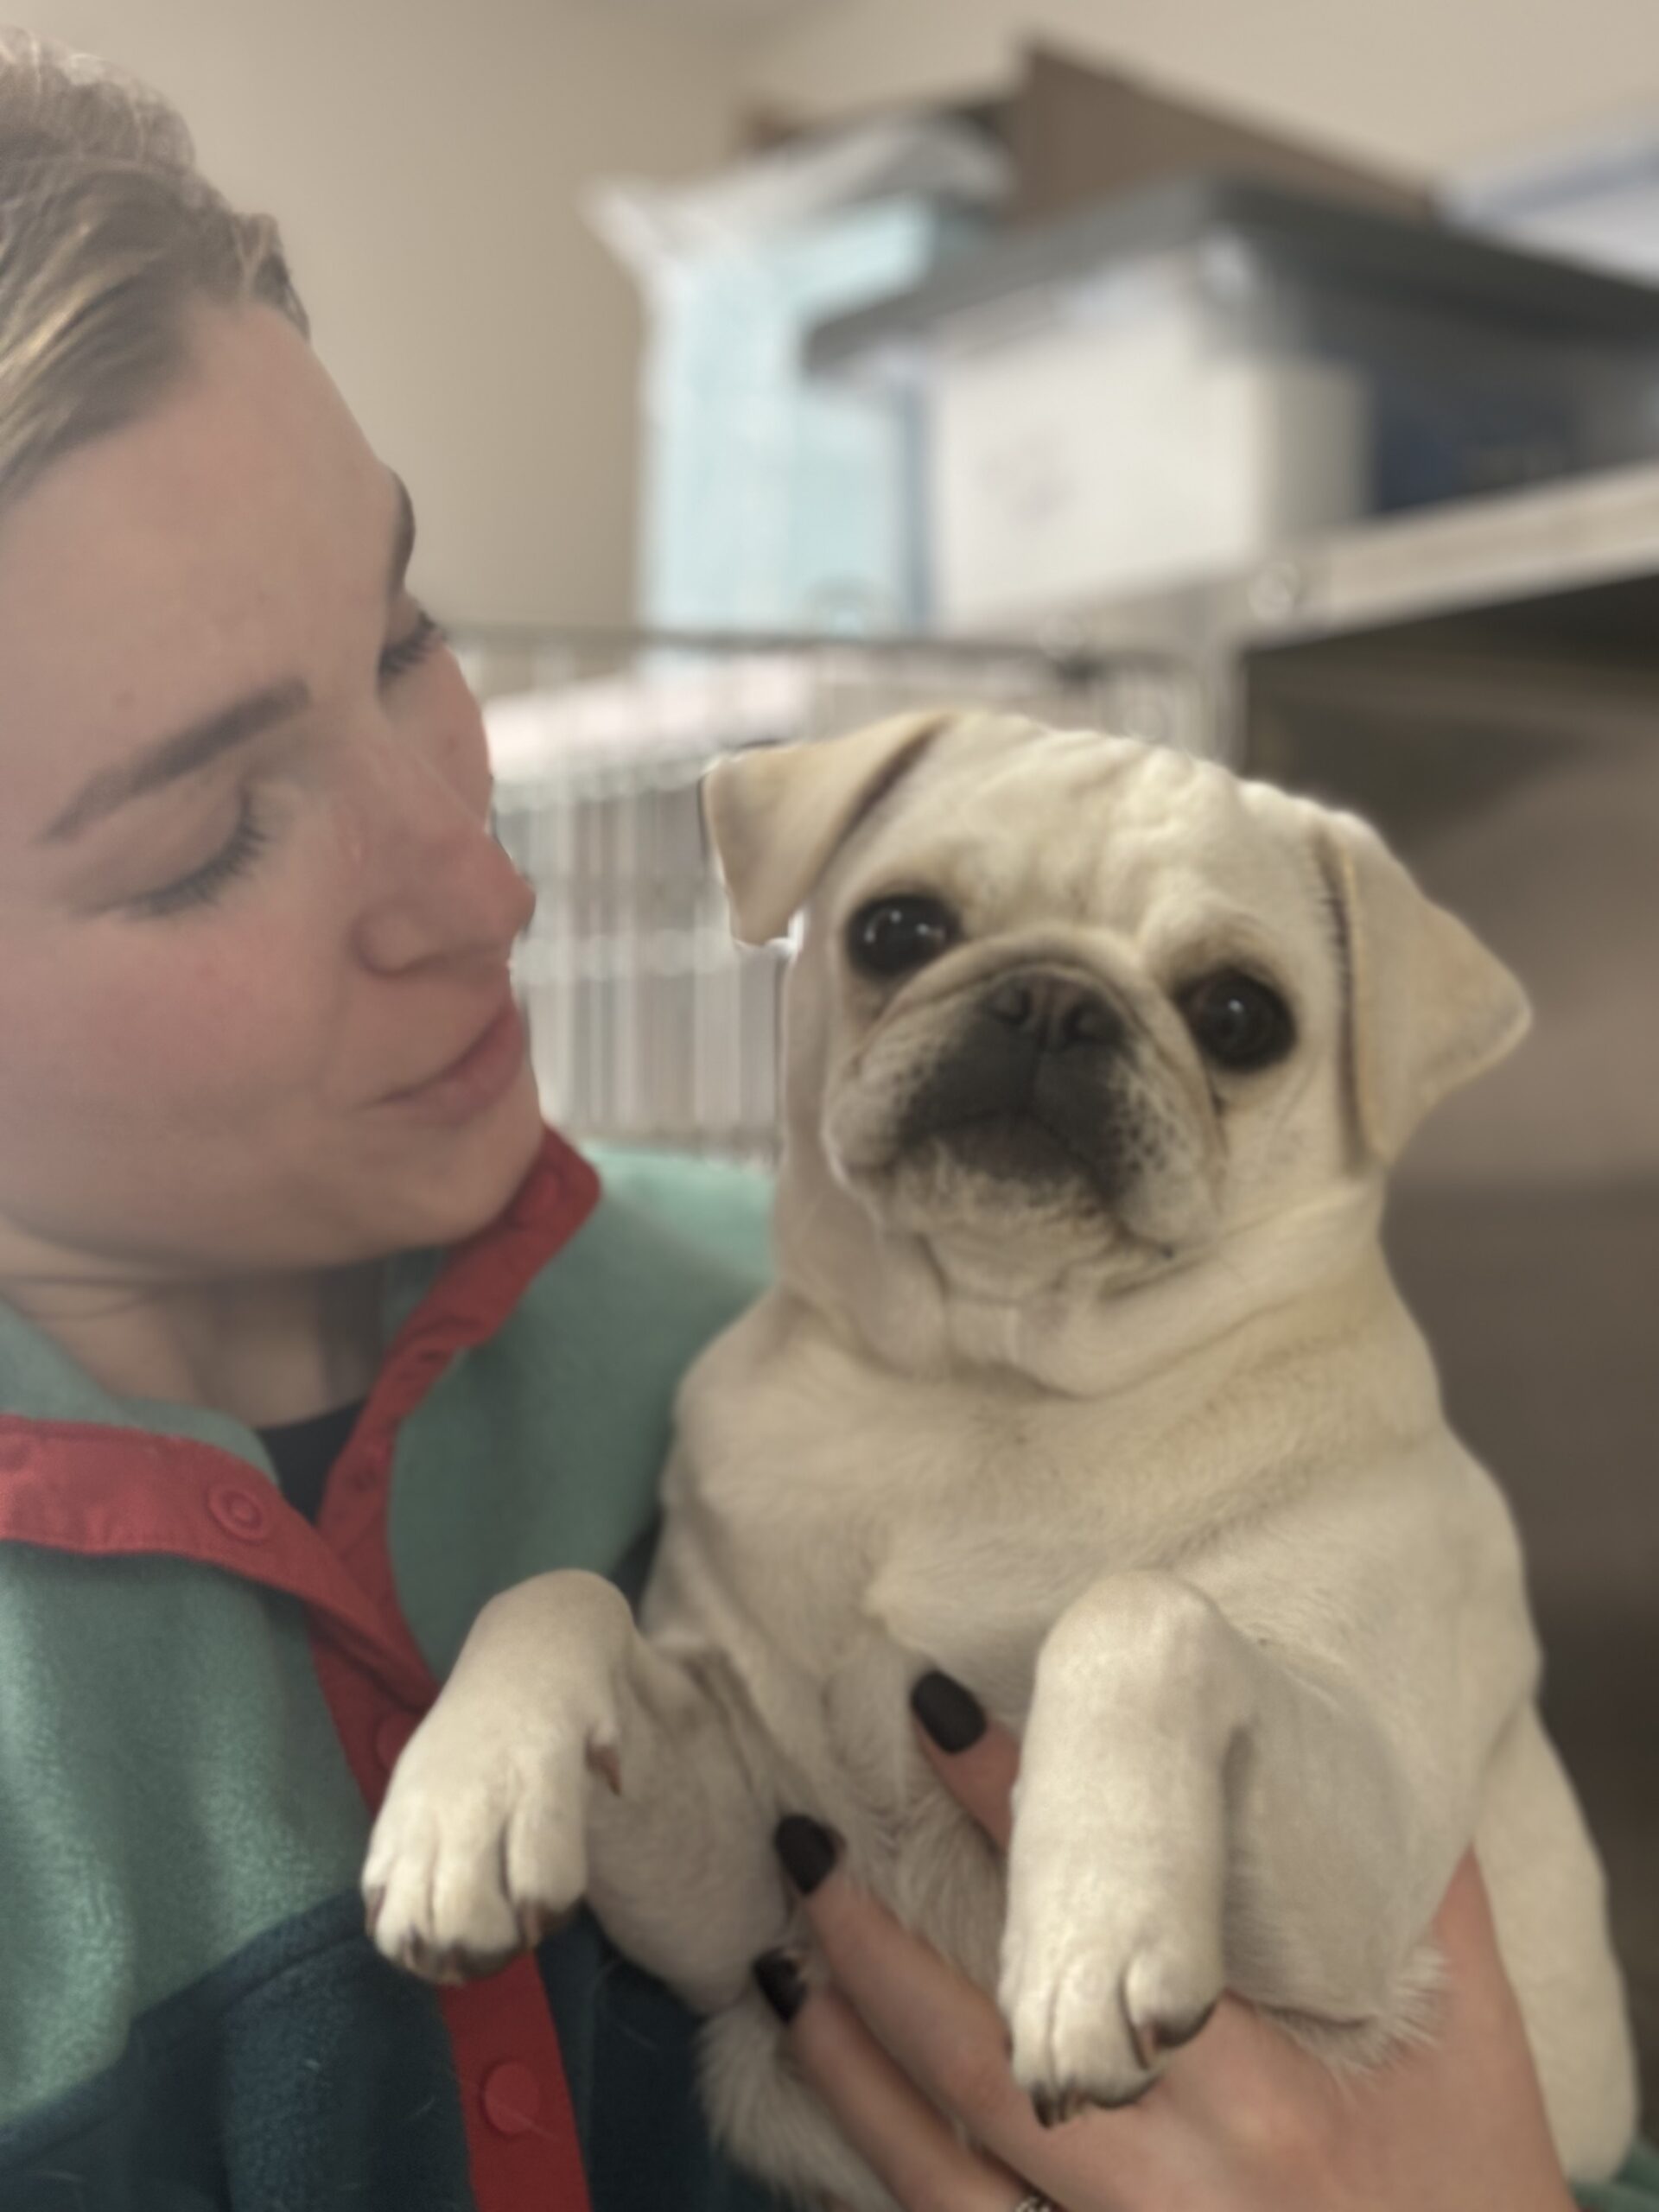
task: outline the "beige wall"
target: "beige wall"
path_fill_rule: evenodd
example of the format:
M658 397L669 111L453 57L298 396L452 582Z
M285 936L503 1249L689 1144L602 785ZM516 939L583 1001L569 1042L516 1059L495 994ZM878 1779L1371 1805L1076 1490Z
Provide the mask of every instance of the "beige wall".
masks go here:
M1119 66L1408 173L1433 174L1457 162L1643 105L1659 109L1659 6L1655 0L830 0L773 26L749 47L745 79L753 93L783 108L816 115L905 97L992 86L1007 73L1023 33L1042 31L1076 51Z
M638 318L633 286L582 224L575 200L594 174L629 168L675 176L717 162L732 143L733 68L722 46L698 31L589 0L13 0L13 11L41 32L124 61L176 99L191 123L206 169L233 195L280 219L321 352L381 452L409 481L421 518L415 581L443 614L497 620L622 620L631 610Z

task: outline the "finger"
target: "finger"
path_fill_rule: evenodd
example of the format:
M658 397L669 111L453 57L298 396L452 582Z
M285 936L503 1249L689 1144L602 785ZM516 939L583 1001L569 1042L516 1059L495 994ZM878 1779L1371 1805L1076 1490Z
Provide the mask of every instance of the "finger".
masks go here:
M966 2146L880 2046L842 1995L832 1988L809 1989L785 1954L772 1954L756 1964L756 1980L786 2026L786 2039L798 2069L831 2110L842 2132L906 2212L1011 2212L1027 2191L1011 2172Z
M1104 2206L1109 2183L1133 2202L1132 2184L1147 2177L1149 2151L1142 2112L1088 2115L1064 2126L1044 2128L1009 2069L1006 2029L991 1999L836 1870L834 1840L810 1823L790 1820L779 1825L779 1848L836 1987L902 2070L931 2101L960 2117L973 2139L1011 2170L1059 2201Z
M1503 1959L1489 1897L1475 1851L1471 1847L1456 1869L1435 1918L1433 1929L1443 1950L1446 1968L1443 2009L1438 2039L1449 2050L1479 2051L1492 2081L1505 2076L1511 2084L1505 2107L1512 2116L1512 2128L1521 2124L1514 2116L1526 2111L1541 2133L1547 2127L1542 2097L1519 2001Z
M1019 1742L1010 1732L989 1720L973 1695L945 1674L932 1672L923 1675L912 1689L911 1700L928 1758L947 1787L1002 1851L1007 1851L1011 1828L1011 1796L1019 1765Z

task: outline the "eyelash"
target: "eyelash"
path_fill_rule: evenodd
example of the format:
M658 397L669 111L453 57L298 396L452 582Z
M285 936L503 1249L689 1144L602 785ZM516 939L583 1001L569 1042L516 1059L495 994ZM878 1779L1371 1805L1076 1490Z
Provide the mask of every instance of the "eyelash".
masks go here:
M378 671L381 682L391 680L413 668L445 642L448 635L441 625L423 609L412 631L384 649L379 658Z
M162 916L213 900L227 883L246 868L269 843L270 836L256 817L251 798L245 793L238 822L226 846L205 866L177 882L132 901L134 910L145 917ZM385 647L378 657L378 677L382 683L391 682L414 668L446 641L447 633L437 621L422 609L416 625L407 635Z
M228 881L247 867L269 842L269 835L255 817L251 798L244 794L237 825L226 846L205 866L177 882L132 901L134 911L146 916L162 916L212 900Z

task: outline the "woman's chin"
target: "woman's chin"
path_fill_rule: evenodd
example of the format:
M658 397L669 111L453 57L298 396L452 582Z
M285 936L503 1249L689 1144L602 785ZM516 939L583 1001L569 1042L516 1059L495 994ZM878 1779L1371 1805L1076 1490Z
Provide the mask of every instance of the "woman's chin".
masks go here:
M419 1186L410 1189L405 1204L419 1232L399 1236L400 1244L453 1244L484 1229L505 1210L537 1159L544 1138L544 1123L534 1076L527 1062L514 1084L493 1106L458 1128L430 1130L421 1149Z

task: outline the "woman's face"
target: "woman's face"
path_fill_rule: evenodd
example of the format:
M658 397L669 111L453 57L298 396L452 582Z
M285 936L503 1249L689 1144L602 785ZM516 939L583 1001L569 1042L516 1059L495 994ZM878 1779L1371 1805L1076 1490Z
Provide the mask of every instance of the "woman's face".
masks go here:
M200 312L192 372L136 424L70 454L0 518L0 1280L162 1279L338 1265L467 1233L491 1217L521 1179L538 1144L537 1101L508 991L507 957L532 898L487 830L491 783L480 717L456 666L404 587L407 506L306 344L277 314L260 307Z

